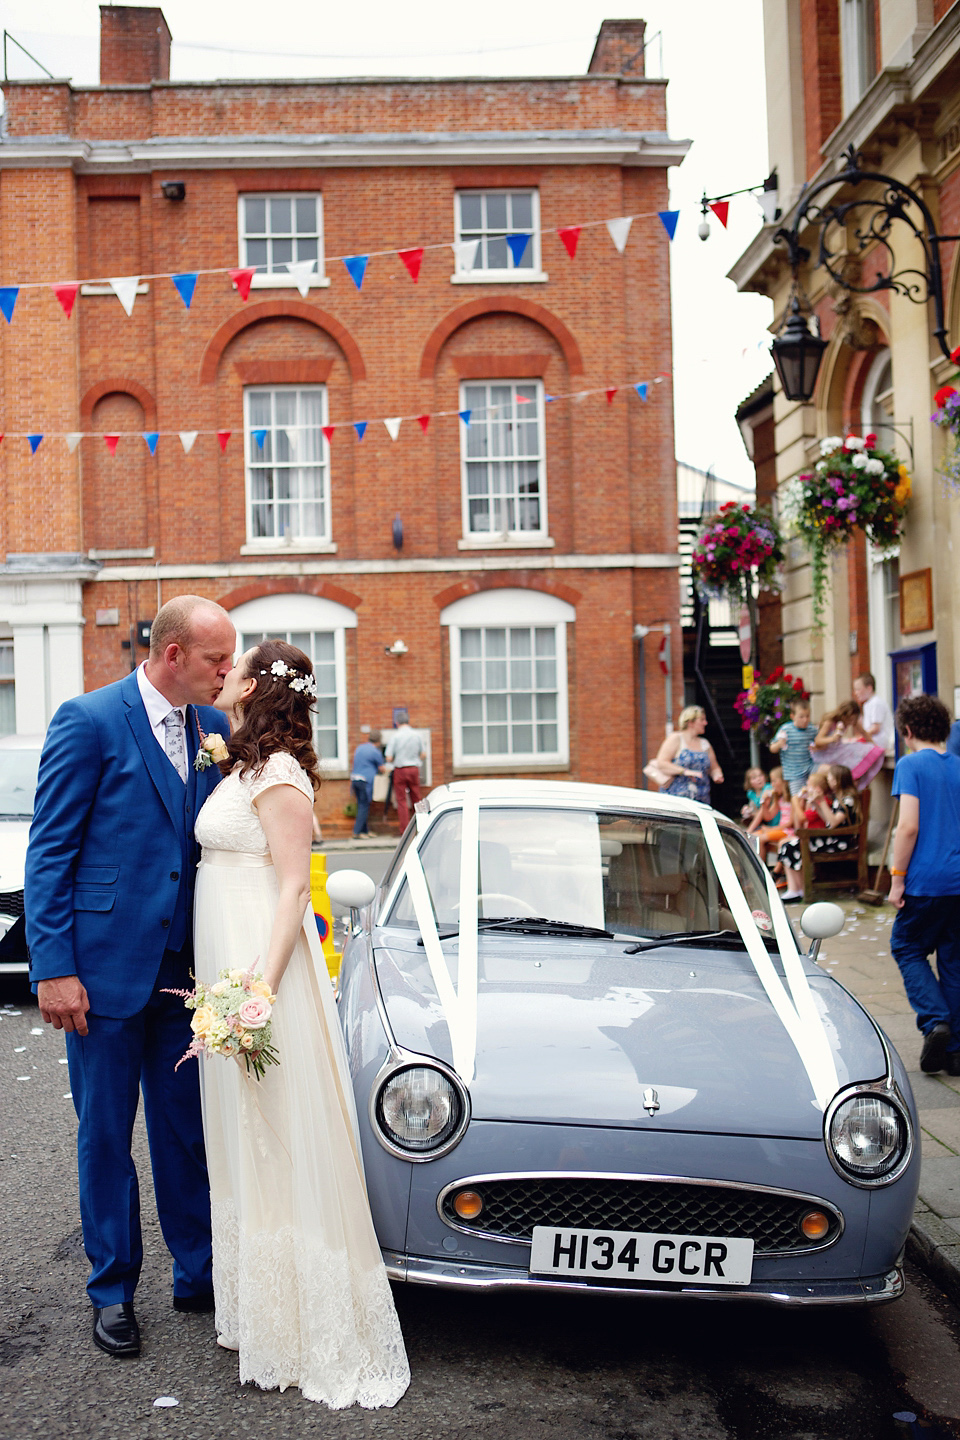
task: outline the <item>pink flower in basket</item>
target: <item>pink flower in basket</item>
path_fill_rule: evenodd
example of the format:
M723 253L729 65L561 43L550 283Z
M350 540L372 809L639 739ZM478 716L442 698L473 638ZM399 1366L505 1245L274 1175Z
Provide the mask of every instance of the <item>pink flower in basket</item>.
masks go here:
M251 1030L264 1028L270 1020L271 1005L262 997L252 996L241 1004L237 1013L241 1024Z

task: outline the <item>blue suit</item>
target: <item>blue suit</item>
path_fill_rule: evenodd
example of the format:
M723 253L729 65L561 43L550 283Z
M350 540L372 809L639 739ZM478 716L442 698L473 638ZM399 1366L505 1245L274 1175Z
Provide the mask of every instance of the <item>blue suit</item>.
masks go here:
M142 1086L158 1211L164 1238L174 1257L174 1294L188 1297L212 1291L208 1191L196 1061L173 1070L190 1041L189 1016L180 998L163 992L164 988L191 988L193 896L198 849L192 833L196 814L221 777L216 766L194 771L200 731L228 733L226 717L209 707L186 707L188 779L185 785L154 738L135 675L64 703L55 714L44 743L26 865L25 907L32 982L77 974L89 996L88 1035L66 1034L70 1081L77 1114L80 1203L85 1248L92 1267L87 1289L94 1306L132 1300L142 1264L138 1180L129 1147Z

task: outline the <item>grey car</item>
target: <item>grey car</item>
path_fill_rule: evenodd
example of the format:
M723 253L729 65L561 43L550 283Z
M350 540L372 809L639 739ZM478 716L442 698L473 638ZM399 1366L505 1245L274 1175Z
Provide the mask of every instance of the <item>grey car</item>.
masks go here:
M644 791L568 783L488 780L440 786L420 805L378 889L356 871L330 876L330 897L353 910L340 975L339 1009L353 1077L369 1196L387 1270L394 1280L447 1287L734 1297L800 1305L891 1300L903 1290L902 1256L920 1178L915 1106L903 1064L872 1017L815 962L820 939L839 930L843 913L833 905L810 906L802 924L813 945L797 941L771 881L736 826L702 805Z

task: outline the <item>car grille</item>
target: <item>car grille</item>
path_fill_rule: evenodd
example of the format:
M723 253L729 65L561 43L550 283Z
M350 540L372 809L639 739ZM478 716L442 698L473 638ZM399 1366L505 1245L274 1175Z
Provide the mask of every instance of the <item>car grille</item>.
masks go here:
M9 916L16 920L24 915L24 890L15 891L9 892L0 892L0 914Z
M441 1217L454 1227L489 1236L530 1241L534 1226L559 1226L586 1229L697 1235L753 1239L757 1255L823 1248L837 1238L841 1222L831 1207L815 1201L832 1220L826 1238L813 1244L799 1230L800 1219L812 1206L808 1199L748 1189L683 1182L548 1176L464 1181L448 1189L440 1203ZM474 1191L483 1198L483 1210L476 1220L464 1223L453 1210L453 1199L462 1188Z

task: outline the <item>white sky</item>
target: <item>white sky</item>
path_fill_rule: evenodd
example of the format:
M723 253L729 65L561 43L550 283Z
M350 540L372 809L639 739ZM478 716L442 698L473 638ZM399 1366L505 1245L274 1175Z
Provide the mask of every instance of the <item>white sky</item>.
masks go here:
M602 19L641 14L647 22L647 38L662 33L663 71L659 69L661 39L647 46L647 73L667 75L670 134L695 142L681 167L671 169L671 205L682 212L672 251L676 446L678 459L747 485L754 479L733 417L736 406L770 370L766 328L772 309L764 297L738 294L724 275L759 228L760 210L749 195L733 200L727 232L712 218L709 241L698 240L699 198L760 183L768 171L765 114L761 0L620 0L585 0L561 8L552 0L487 0L482 8L459 9L445 0L363 0L362 7L317 6L316 0L275 0L266 13L260 0L161 0L173 38L171 78L442 74L547 75L585 72ZM99 8L95 0L5 0L3 26L57 76L94 84L98 77ZM9 74L17 78L39 75L37 68L9 45Z

